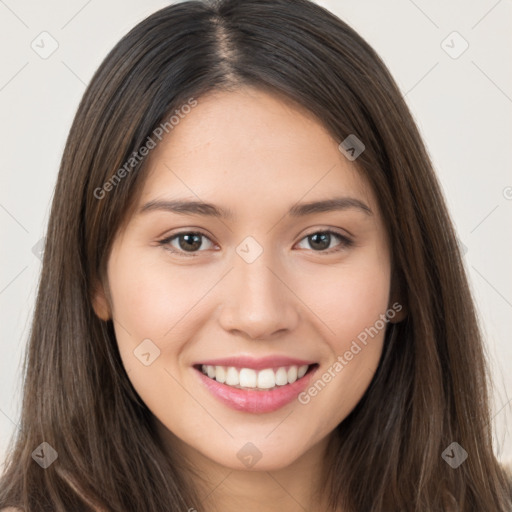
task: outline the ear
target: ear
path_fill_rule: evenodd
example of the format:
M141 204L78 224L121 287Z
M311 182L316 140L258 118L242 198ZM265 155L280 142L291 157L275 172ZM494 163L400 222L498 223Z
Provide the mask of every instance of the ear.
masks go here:
M106 321L110 320L111 316L111 310L104 287L98 280L93 287L92 304L94 310L96 314L101 320Z
M390 294L389 304L389 308L395 312L395 315L389 319L390 323L398 323L404 320L407 316L408 312L405 289L403 281L402 275L394 269L392 274Z

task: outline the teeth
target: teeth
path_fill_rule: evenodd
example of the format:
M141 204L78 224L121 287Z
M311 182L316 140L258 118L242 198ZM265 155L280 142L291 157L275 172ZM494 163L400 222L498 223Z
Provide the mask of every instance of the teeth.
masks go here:
M296 381L297 379L298 371L296 366L291 366L293 367L290 367L287 374L289 384L290 383L292 383Z
M257 387L261 389L270 389L276 386L275 372L271 369L265 369L258 372L258 383Z
M298 377L299 379L303 377L307 371L308 367L308 365L303 365L298 368Z
M276 373L275 378L276 385L280 385L280 386L284 385L288 383L287 374L287 372L285 368L282 367L278 369ZM307 369L307 364L306 366L306 371Z
M229 367L227 370L226 375L226 379L225 383L228 385L233 386L239 385L239 372L233 367ZM216 367L210 366L208 368L208 372L210 375L210 367L212 370L214 375L213 379L215 377L216 373Z
M226 372L224 368L225 367L218 366L216 367L215 368L215 377L218 382L223 383L226 381Z
M305 375L309 367L308 365L299 366L281 367L276 370L269 368L258 371L248 368L241 368L205 365L202 365L202 373L215 380L233 387L266 390L292 383L301 378Z
M239 373L239 383L241 387L245 387L254 388L257 386L258 376L255 370L246 368L242 368ZM216 367L216 371L218 369L222 369L222 367ZM232 369L237 371L234 368Z

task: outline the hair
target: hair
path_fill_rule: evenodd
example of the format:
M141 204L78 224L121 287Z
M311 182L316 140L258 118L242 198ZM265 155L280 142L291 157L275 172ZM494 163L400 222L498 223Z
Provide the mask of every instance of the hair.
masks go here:
M23 370L23 400L20 421L0 485L0 506L18 506L27 512L95 510L125 512L203 509L198 498L198 481L187 477L189 468L183 459L165 449L156 432L151 414L131 384L120 359L112 320L102 321L93 311L92 298L97 282L107 285L106 268L111 246L143 188L147 158L133 158L151 135L176 110L211 91L234 91L245 85L285 97L312 113L339 142L354 133L366 147L355 163L375 193L389 233L394 273L403 293L408 316L386 332L382 356L374 378L357 406L337 427L325 459L324 490L332 507L352 512L511 511L511 484L493 452L489 390L491 383L481 333L452 222L425 146L397 85L376 52L349 26L325 9L307 0L208 0L181 2L161 9L134 27L110 52L95 73L81 101L67 138L52 203L36 304ZM31 454L44 440L56 450L59 458L45 470L35 463ZM455 440L470 454L463 464L453 470L440 455Z

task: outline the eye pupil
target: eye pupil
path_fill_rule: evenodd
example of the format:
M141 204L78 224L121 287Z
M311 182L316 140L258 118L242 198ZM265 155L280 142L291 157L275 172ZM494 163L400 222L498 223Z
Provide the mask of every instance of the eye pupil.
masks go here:
M311 246L314 248L322 250L328 248L330 244L330 234L328 233L315 233L309 237L310 239ZM316 245L320 243L320 246Z
M179 247L185 251L191 252L200 248L201 246L201 241L202 235L196 234L183 234L179 236ZM184 239L186 244L191 244L194 246L192 247L182 244L182 242Z

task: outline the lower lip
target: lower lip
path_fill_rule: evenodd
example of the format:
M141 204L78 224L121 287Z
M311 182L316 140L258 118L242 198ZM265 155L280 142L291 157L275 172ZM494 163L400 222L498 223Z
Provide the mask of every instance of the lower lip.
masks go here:
M302 377L293 383L282 386L279 386L267 391L249 390L239 389L220 383L215 380L208 377L195 367L194 369L202 382L213 395L224 404L236 410L251 413L266 413L275 411L283 407L293 401L308 385L312 377L319 367L317 365Z

